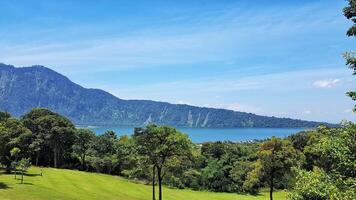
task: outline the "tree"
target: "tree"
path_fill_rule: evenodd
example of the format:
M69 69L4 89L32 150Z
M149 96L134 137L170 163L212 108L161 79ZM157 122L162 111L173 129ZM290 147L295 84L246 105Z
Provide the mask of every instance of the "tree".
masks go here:
M0 122L6 122L10 117L11 119L11 117L10 113L6 112L0 112Z
M202 155L203 155L217 159L220 159L222 155L224 155L226 153L225 150L226 144L222 143L224 142L217 141L219 142L211 142L203 143L202 148L201 146L201 151Z
M30 139L31 135L32 135L30 130L23 126L22 122L16 119L12 118L8 118L4 121L0 121L0 163L2 163L5 167L7 172L11 172L12 167L11 150L16 147L20 147L23 149L22 150L21 154L25 154L28 153L28 146L27 144Z
M77 129L75 132L75 141L73 147L73 153L80 159L81 165L82 170L86 169L87 171L86 160L86 156L88 155L94 139L95 137L95 133L87 129Z
M252 164L252 170L247 173L247 175L246 179L243 184L243 189L248 192L252 194L257 194L260 187L262 183L261 182L262 176L263 178L263 173L262 169L261 162L256 162Z
M295 150L289 141L273 137L273 138L261 144L258 154L259 159L258 160L259 166L258 166L267 182L269 186L270 190L270 200L273 200L273 192L275 185L276 181L281 179L291 172L291 168L297 165L297 161L299 157L299 153Z
M303 131L289 136L288 139L292 144L295 149L301 151L301 152L303 151L305 146L308 144L309 138L310 137L308 133L308 132Z
M355 36L356 36L356 0L348 0L348 6L343 9L343 12L345 17L353 22L353 24L348 30L346 34L350 37ZM344 58L346 59L346 64L349 68L353 70L353 75L356 75L356 58L355 56L356 52L348 52L344 54ZM356 91L351 91L346 94L351 97L353 101L356 101ZM353 109L355 113L356 111L356 104Z
M30 143L29 147L35 155L35 165L38 166L39 159L40 155L40 153L45 143L45 139L43 134L38 134L36 135L35 135L33 139L31 145Z
M107 131L103 134L95 137L93 143L93 144L90 149L88 160L95 169L99 172L103 172L111 174L113 170L119 163L119 161L116 155L117 153L117 143L118 141L115 132L111 131Z
M131 178L135 177L136 179L137 175L140 179L143 176L139 173L143 171L143 169L139 163L143 161L141 158L138 154L137 149L137 147L133 138L126 135L122 136L121 136L116 144L116 156L118 160L117 168L118 168L119 175L126 175Z
M14 148L10 151L11 157L14 157L14 159L12 163L15 173L15 180L16 178L17 172L16 167L18 163L17 163L19 155L21 151L19 148L16 147Z
M58 167L59 162L64 156L69 156L72 145L74 141L74 130L75 128L71 121L64 117L47 109L41 108L33 109L22 117L22 121L25 126L33 132L32 143L29 147L33 149L36 154L36 166L38 163L38 161L41 156L44 157L52 156L53 166ZM42 149L47 149L47 151L42 152L42 156L40 153ZM52 151L52 155L48 153L48 150ZM48 162L44 164L49 164L50 160Z
M297 170L296 184L291 194L290 199L295 200L312 200L317 199L334 200L348 200L355 199L356 195L355 184L356 186L356 174L355 170L356 162L356 125L351 123L344 123L341 128L319 128L311 132L313 134L308 144L304 149L304 153L312 158L313 162L312 161L313 170L309 171L302 169Z
M347 34L349 36L356 36L356 0L348 0L348 6L346 6L343 10L343 12L345 17L353 22L353 25L348 29Z
M162 200L162 181L164 174L165 165L169 162L170 159L177 158L184 156L188 156L191 152L191 142L186 135L181 133L174 128L173 127L165 126L148 125L145 129L135 129L134 137L138 145L139 153L147 158L150 162L153 169L153 189L154 187L154 177L157 172L158 183L159 187L159 200ZM152 197L155 199L155 196Z
M297 175L297 180L293 192L287 197L291 200L325 200L330 199L330 197L339 193L338 189L333 183L331 178L323 171L317 168L312 171L298 170Z
M318 129L319 136L316 141L309 144L305 149L305 153L311 155L313 158L313 165L318 167L322 169L328 173L332 173L342 179L346 179L348 177L356 177L356 172L353 167L356 166L356 146L355 142L356 136L356 125L351 123L345 125L339 129Z
M74 131L72 127L65 127L54 125L46 136L46 140L53 151L53 163L55 168L59 167L58 166L59 157L64 155L65 154L67 150L69 150L73 143L74 137L73 138Z
M27 171L27 170L31 165L30 159L28 158L25 158L21 159L18 163L19 169L20 167L21 175L21 184L23 184L24 176L24 172Z
M253 162L247 161L236 161L233 165L233 167L230 173L230 177L233 179L235 187L236 187L236 191L241 192L249 192L253 193L252 191L247 189L243 187L244 183L245 182L247 178L247 174L252 170Z

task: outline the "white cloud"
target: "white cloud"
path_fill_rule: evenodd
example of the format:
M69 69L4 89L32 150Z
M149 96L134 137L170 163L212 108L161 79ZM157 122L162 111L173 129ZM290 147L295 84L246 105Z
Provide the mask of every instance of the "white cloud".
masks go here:
M343 113L352 113L352 109L347 109L343 111L345 112Z
M312 112L309 110L305 110L303 113L303 114L308 115L310 115Z
M132 85L110 83L103 85L87 85L87 87L98 87L108 91L125 99L149 99L181 103L188 103L185 99L193 100L191 99L200 99L204 96L204 102L200 101L196 102L189 102L189 104L201 104L225 101L226 96L231 96L231 94L238 94L238 92L267 90L271 92L284 92L307 90L312 88L309 83L316 79L323 80L331 75L335 75L345 80L350 76L348 69L328 69L318 68L320 69L294 71L279 73L274 73L262 75L237 77L234 72L230 75L225 74L220 76L179 80L179 81L151 83ZM337 79L331 83L340 84L341 80ZM355 82L351 82L347 85L351 85ZM347 80L343 86L346 86ZM302 82L298 80L304 80Z
M313 83L313 86L319 88L331 88L336 86L340 84L341 82L341 80L339 79L329 79L327 80L318 80Z

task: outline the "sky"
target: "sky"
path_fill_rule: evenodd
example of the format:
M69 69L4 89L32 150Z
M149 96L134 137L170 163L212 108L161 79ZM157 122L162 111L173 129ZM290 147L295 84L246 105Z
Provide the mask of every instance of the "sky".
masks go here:
M174 103L236 110L270 116L287 117L337 123L344 119L356 122L356 114L352 113L353 102L344 93L355 88L356 82L351 70L346 67L341 53L355 49L356 43L354 38L348 38L345 33L351 23L342 14L342 9L347 3L342 0L295 0L285 1L276 0L264 1L234 0L205 1L197 0L161 1L157 0L147 1L92 0L60 1L40 0L34 1L0 0L0 62L17 66L44 65L68 77L74 82L88 88L97 88L105 90L122 99L147 99Z

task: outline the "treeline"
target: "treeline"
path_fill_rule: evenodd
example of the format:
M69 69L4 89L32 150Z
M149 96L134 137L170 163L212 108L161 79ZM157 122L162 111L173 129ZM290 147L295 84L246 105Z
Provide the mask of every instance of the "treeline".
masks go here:
M15 169L14 163L29 160L33 165L73 169L119 175L134 180L139 180L152 184L153 199L155 199L155 185L158 184L158 197L162 199L162 184L177 188L190 188L196 190L206 190L220 192L248 193L257 194L260 188L269 188L272 200L274 189L288 189L293 191L289 198L294 200L311 199L355 199L356 137L356 125L349 123L345 123L339 128L330 128L323 126L314 130L302 132L291 136L285 139L273 138L264 141L244 142L209 142L201 144L193 144L188 137L171 127L151 125L144 128L136 128L132 136L123 136L119 137L111 130L101 135L97 135L88 129L77 129L70 120L58 114L46 109L34 109L19 119L13 118L6 112L0 112L0 164L9 172Z

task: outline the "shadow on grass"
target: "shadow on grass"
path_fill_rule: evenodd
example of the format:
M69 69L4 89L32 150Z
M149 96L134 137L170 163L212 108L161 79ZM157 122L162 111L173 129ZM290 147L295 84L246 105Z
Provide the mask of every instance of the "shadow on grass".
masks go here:
M34 177L41 176L40 174L32 174L24 173L24 176L30 177Z
M10 188L7 184L3 183L0 182L0 189L9 189Z
M41 174L34 174L24 173L23 176L28 177L34 177L41 176ZM15 179L21 179L21 173L19 172L16 173L17 178ZM6 174L10 174L15 175L15 172L14 171L10 173L3 173ZM1 176L1 171L0 174Z
M23 182L25 183L16 183L19 185L35 185L33 183L29 183Z
M261 193L237 193L237 194L245 196L248 196L246 197L250 196L259 197L264 195Z

